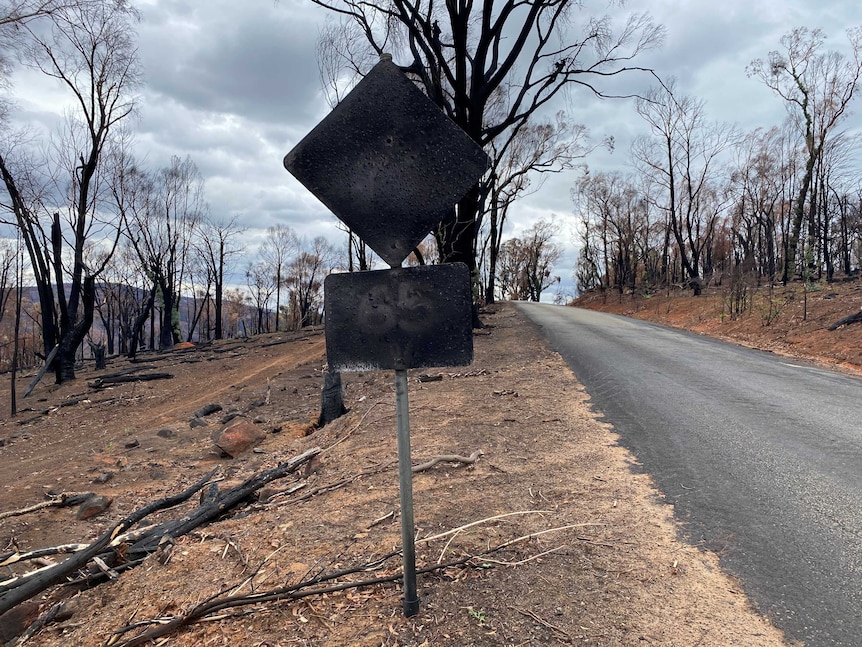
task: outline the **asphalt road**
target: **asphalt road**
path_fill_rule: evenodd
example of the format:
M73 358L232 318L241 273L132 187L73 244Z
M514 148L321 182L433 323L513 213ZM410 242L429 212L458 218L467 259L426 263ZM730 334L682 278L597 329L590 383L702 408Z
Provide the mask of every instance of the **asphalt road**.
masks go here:
M739 579L755 605L792 639L804 641L807 647L862 646L862 380L770 354L641 321L586 310L540 304L521 304L522 310L537 325L583 383L596 407L613 426L675 508L675 516L684 522L689 541L718 552L724 566Z

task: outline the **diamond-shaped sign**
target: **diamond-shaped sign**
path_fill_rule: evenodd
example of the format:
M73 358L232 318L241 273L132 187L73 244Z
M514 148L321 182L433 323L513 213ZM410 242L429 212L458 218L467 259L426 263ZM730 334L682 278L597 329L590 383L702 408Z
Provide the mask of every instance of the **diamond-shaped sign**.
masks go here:
M480 147L436 106L388 59L382 59L372 70L284 159L284 165L294 176L391 266L398 266L482 175L489 166L488 157Z

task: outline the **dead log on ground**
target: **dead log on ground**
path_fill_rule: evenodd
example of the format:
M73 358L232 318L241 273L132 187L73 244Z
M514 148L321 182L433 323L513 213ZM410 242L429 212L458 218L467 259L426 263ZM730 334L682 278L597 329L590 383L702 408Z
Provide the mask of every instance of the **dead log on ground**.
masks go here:
M92 562L97 565L92 573L73 579L71 583L92 586L102 582L113 572L111 568L126 570L141 563L148 555L156 551L164 537L174 539L184 535L204 524L224 516L266 484L296 471L320 452L320 448L313 448L271 469L254 475L241 484L221 494L216 489L203 499L199 507L181 518L150 526L132 538L122 557L113 549L119 536L153 512L173 507L186 501L208 484L216 470L212 471L190 488L179 494L151 503L120 522L94 542L61 563L32 572L0 584L0 614L19 603L31 598L60 582L71 578ZM100 566L98 559L108 568Z
M144 374L119 376L98 378L88 384L92 388L102 388L116 384L127 383L142 381L149 381L163 379L171 379L175 376L170 373L146 373Z
M62 562L15 579L0 586L0 614L4 613L16 605L35 596L62 581L83 567L109 545L115 537L125 532L152 513L175 506L186 501L209 482L216 470L213 470L202 479L186 490L176 495L164 498L144 506L116 524L84 550L77 552Z
M157 368L155 364L142 364L130 367L100 376L103 379L116 377L133 374L141 371L150 370Z
M23 394L23 398L29 396L32 391L42 378L49 368L59 349L59 344L57 344L51 352L47 356L44 363Z
M862 322L862 309L860 311L846 317L834 323L826 329L830 331L834 331L840 327L854 323Z
M71 554L87 548L89 544L78 543L73 544L67 544L32 550L23 552L15 551L0 554L0 567L5 567L17 563L32 560L40 559L46 557L63 554Z
M105 644L115 647L137 647L148 644L158 638L175 633L183 628L227 609L270 602L293 601L316 595L323 595L351 589L400 581L404 577L401 572L370 579L336 582L323 587L319 585L352 575L381 569L388 560L400 554L399 549L367 563L327 574L322 574L296 584L242 595L229 593L249 583L251 577L242 583L223 591L195 606L182 615L161 618L127 625L115 631ZM542 534L567 530L578 527L583 524L571 524L528 534L500 543L485 550L446 562L441 562L416 569L417 574L431 573L455 567L468 568L472 566L485 569L488 557L518 543L529 541ZM148 625L158 625L124 642L118 642L119 636ZM461 531L463 527L435 536L441 538Z
M93 493L64 493L52 499L17 510L0 512L0 520L14 516L19 516L46 508L51 507L67 507L81 504L85 500L93 495ZM0 555L0 561L2 561L2 555Z
M237 486L223 493L208 493L199 507L181 519L169 521L158 525L128 548L125 559L134 560L139 557L143 557L156 550L159 542L163 537L168 536L175 539L186 534L204 524L223 516L242 502L247 500L264 485L294 472L321 452L321 448L313 448L269 470L256 474Z

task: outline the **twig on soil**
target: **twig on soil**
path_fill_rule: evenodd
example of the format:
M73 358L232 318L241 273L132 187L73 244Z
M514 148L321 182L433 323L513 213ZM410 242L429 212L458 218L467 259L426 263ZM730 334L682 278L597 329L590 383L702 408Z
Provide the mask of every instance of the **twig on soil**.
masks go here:
M574 528L593 526L601 526L606 524L596 523L580 523L578 524L570 524L563 526L556 527L543 530L527 534L499 545L500 549L507 547L519 542L532 539L545 534L553 532L557 532Z
M547 529L523 535L499 545L496 549L499 550L507 547L519 542L529 540L548 533L589 526L599 526L605 524L591 523L582 523L580 524L571 524ZM509 513L478 521L426 539L416 541L417 544L424 541L428 541L446 536L450 534L454 533L453 537L445 545L438 560L439 563L455 536L463 530L469 527L491 520L515 514L524 514L530 512L549 512L547 511L527 511L519 513Z
M328 451L341 443L351 436L355 431L359 429L367 417L374 408L383 402L379 400L371 404L369 407L359 420L346 434L329 446L323 449L321 453L324 453Z
M395 511L394 510L378 518L373 521L367 526L366 531L376 526L389 519L393 519L395 515Z
M618 548L614 545L606 542L602 542L596 541L587 537L578 536L577 540L581 542L590 544L591 545L604 547L609 548Z
M320 494L336 490L347 485L365 474L361 473L346 478L331 484L317 487L307 490L300 496L282 501L277 501L272 505L277 506L298 503Z
M562 545L537 554L525 559L514 562L505 561L488 558L484 558L483 561L504 566L519 566L542 557L559 551L566 547Z
M363 470L353 475L330 484L308 489L300 496L282 501L273 502L272 505L278 506L297 503L321 494L339 489L362 477L382 472L395 466L397 463L392 462L372 469ZM467 457L456 455L444 455L435 457L427 462L412 468L413 473L429 469L439 463L444 462L457 462L467 464L474 464L483 453L480 449ZM297 487L285 493L279 493L273 497L291 493L301 488ZM361 423L360 421L349 433L355 431ZM340 440L339 440L328 448L334 447ZM347 437L346 435L341 440Z
M421 539L416 540L416 544L428 542L445 537L450 535L459 533L466 529L474 526L512 516L531 514L553 514L553 511L547 510L526 510L506 513L485 518L457 527L445 532Z
M564 641L570 643L572 639L570 634L558 626L554 625L543 619L535 613L527 609L523 609L516 607L509 607L516 611L532 619L541 625L561 635L566 640Z
M443 455L437 456L426 462L412 467L412 472L416 473L427 470L442 462L454 462L471 465L476 463L480 456L485 455L481 449L475 451L468 457L454 454L450 455Z
M314 578L297 584L257 593L224 596L222 591L194 607L184 615L175 617L169 620L159 619L150 621L161 625L128 640L118 644L119 636L141 625L123 627L113 632L112 636L105 642L105 647L133 647L145 644L154 639L174 632L185 626L192 624L216 612L245 605L286 600L297 600L313 595L336 592L352 588L396 581L401 578L400 573L393 575L352 582L346 582L325 587L318 587L317 585L368 570L381 560ZM250 579L246 578L242 583L227 590L240 590ZM390 553L385 559L393 557L399 553Z
M185 614L168 619L156 619L149 622L160 625L122 643L117 642L121 635L140 627L142 623L118 628L105 643L105 647L136 647L175 632L186 626L208 619L213 619L212 614L231 608L268 602L293 601L316 595L321 595L350 589L377 585L402 580L401 572L391 575L356 581L338 583L323 587L318 585L351 575L376 569L401 551L394 551L374 561L325 575L321 575L292 585L245 595L223 595L223 591L195 606ZM518 537L483 551L442 564L437 564L417 569L417 574L429 573L457 566L466 566L478 559L489 562L486 557L516 543L543 534L585 525L601 525L597 524L571 524ZM247 577L242 583L228 590L238 591L251 580ZM547 511L525 511L496 516L500 517ZM446 532L436 537L447 536L452 532Z

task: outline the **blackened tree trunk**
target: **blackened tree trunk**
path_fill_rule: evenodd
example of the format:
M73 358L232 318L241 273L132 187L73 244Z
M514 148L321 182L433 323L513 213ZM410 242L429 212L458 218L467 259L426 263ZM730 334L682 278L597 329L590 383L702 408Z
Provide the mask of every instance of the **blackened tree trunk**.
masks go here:
M159 342L159 347L162 349L170 348L180 341L177 328L178 321L174 321L178 316L177 302L179 295L174 293L172 287L168 287L163 285L160 290L162 297L162 305Z
M89 343L94 360L96 370L102 370L106 368L106 345L101 341L97 343Z
M143 338L143 328L145 323L153 311L153 307L157 290L157 285L153 284L146 302L142 306L133 323L129 337L128 357L133 359L136 355L137 349Z
M66 124L69 129L52 159L45 159L46 175L54 184L55 195L69 195L70 200L50 217L38 195L22 198L19 188L43 185L45 178L35 178L36 166L27 164L18 169L19 182L1 158L3 180L10 193L16 224L25 242L39 294L43 325L42 333L45 350L56 346L57 352L52 366L58 383L74 379L76 355L93 321L95 302L95 280L113 255L119 233L118 219L102 220L105 212L97 187L111 182L105 161L115 127L133 111L135 98L132 92L139 79L138 64L131 23L136 19L135 11L125 3L73 3L53 8L47 23L23 22L16 26L15 41L24 64L56 81L68 92L71 99ZM109 249L92 268L85 263L85 252L91 247L93 231L102 236L113 229L116 234ZM65 229L61 229L60 209L64 212Z
M342 416L347 412L343 399L343 390L340 372L330 371L324 373L324 383L321 395L321 405L320 414L318 420L318 427L322 427Z
M479 145L485 147L525 127L566 87L580 86L601 95L601 90L592 83L634 68L628 65L640 52L660 43L664 29L653 24L647 13L624 18L617 33L609 17L593 17L582 12L580 4L569 0L554 1L534 0L473 3L393 0L360 2L356 0L312 0L319 5L346 19L343 25L368 40L368 54L384 54L397 43L403 46L392 57L423 89L426 95ZM462 262L469 268L474 284L478 288L476 255L483 208L479 186L470 191L443 221L435 233L442 262ZM349 40L344 38L332 44L348 66L357 48L342 45ZM358 46L356 37L348 41Z

